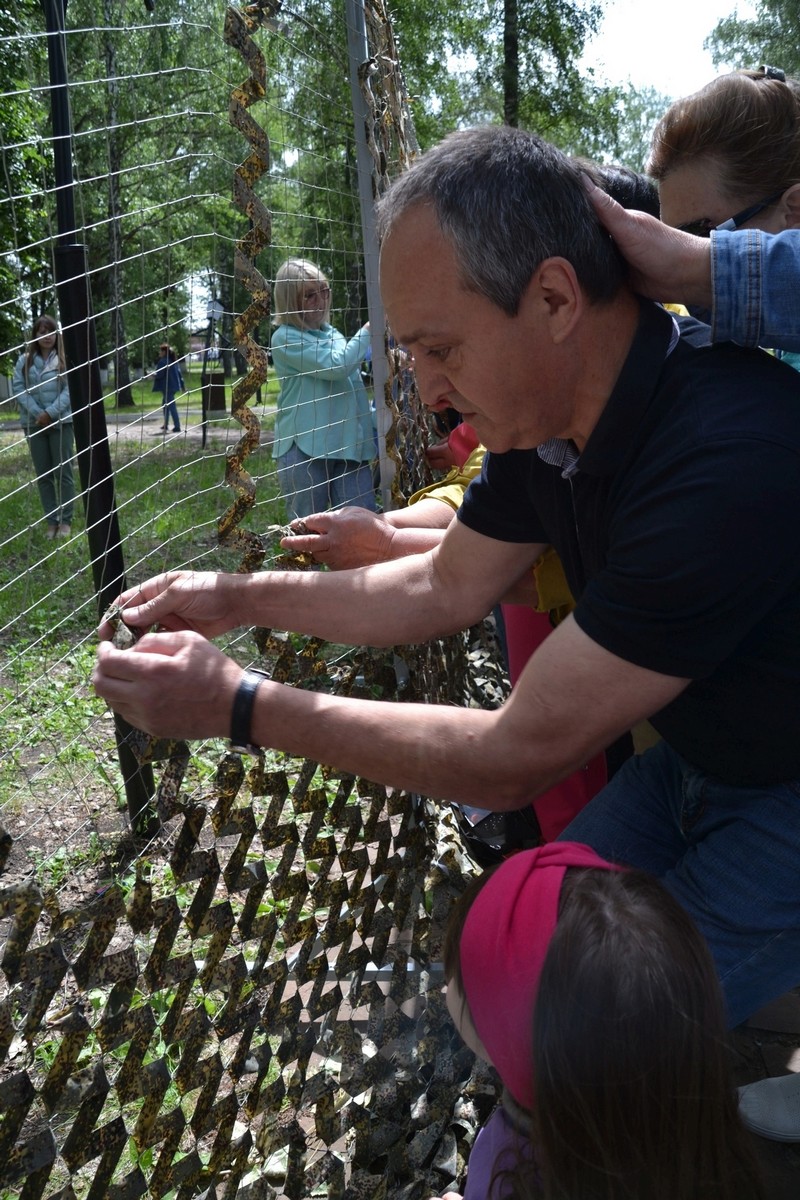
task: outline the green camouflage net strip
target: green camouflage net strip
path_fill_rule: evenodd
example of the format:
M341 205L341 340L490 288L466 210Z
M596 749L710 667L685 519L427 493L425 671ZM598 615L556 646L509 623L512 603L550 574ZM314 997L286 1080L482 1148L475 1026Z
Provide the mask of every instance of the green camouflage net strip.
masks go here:
M156 799L162 830L111 886L62 907L57 896L31 882L0 887L3 989L0 993L0 1200L126 1200L141 1197L271 1198L424 1199L460 1182L469 1146L495 1099L495 1080L460 1043L447 1017L441 992L441 941L451 903L475 868L463 851L451 813L424 800L331 772L313 762L286 761L282 770L225 753L204 792L182 799L179 782L188 748L142 742L140 754L167 761ZM358 653L343 666L327 662L324 644L257 629L259 659L277 681L338 693L446 703L499 704L505 683L481 628L430 646L401 648L394 654ZM235 201L253 224L237 251L237 273L254 297L236 329L252 370L234 394L234 411L245 432L227 462L234 501L219 523L220 540L240 545L243 570L257 569L265 555L262 539L238 529L256 494L243 460L258 444L258 422L246 403L264 377L266 361L251 332L268 308L268 290L252 261L269 239L269 215L252 190L268 161L267 138L245 110L264 93L263 59L250 34L271 22L277 3L229 11L225 35L251 68L250 79L234 92L230 115L254 148L236 174ZM409 129L388 19L381 3L366 6L372 56L360 76L373 111L372 150L377 163L407 163ZM392 441L405 491L426 482L407 464L422 461L427 431L409 381L395 378L386 395L396 417ZM12 844L0 829L0 870Z
M3 1196L39 1197L238 1196L381 1196L438 1194L458 1178L477 1123L493 1096L492 1084L459 1045L444 1012L436 964L448 908L470 868L450 817L409 796L301 764L295 776L257 761L247 774L240 757L226 754L202 803L180 803L162 836L113 887L66 910L32 883L0 891L0 920L7 935L1 967L8 987L0 1005L0 1141ZM386 662L369 675L369 686L390 672Z

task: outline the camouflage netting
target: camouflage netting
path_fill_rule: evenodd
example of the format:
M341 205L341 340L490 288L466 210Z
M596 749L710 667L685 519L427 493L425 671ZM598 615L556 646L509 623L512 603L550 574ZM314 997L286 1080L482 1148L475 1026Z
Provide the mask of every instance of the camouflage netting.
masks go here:
M269 771L263 761L224 755L212 783L184 800L180 783L190 749L183 744L155 743L141 736L134 747L142 760L163 763L156 803L160 829L145 845L130 839L111 886L57 894L28 879L0 890L3 990L0 1003L0 1197L100 1198L169 1197L426 1197L458 1184L474 1134L495 1099L494 1079L459 1042L444 1008L439 954L451 902L474 867L462 850L451 813L422 799L331 772L311 761ZM498 703L505 686L483 626L460 638L386 654L361 652L342 665L321 642L256 630L257 661L281 681L343 693L448 703ZM253 259L269 237L269 215L251 189L269 159L266 138L245 111L263 92L263 61L251 35L269 19L269 5L229 14L225 34L246 60L252 75L234 95L231 115L254 149L237 174L236 200L253 224L237 256L237 272L254 297L236 332L252 369L233 402L245 432L227 462L235 504L220 520L220 539L234 540L253 491L244 460L257 439L247 401L263 375L263 354L248 335L269 297ZM380 185L405 154L402 95L388 21L379 4L367 6L372 57L361 76L375 118L370 143ZM388 397L404 397L392 437L401 488L410 491L409 462L419 462L427 431L412 392L389 384ZM242 570L257 569L265 547L251 534L241 536ZM14 847L6 835L0 843L2 866L13 859Z

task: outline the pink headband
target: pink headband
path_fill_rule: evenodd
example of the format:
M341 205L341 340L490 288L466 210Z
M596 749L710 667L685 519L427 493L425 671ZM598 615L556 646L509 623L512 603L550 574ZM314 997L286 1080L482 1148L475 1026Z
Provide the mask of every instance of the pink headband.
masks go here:
M572 842L555 842L513 855L501 865L475 899L466 918L460 942L460 958L465 997L476 1030L506 1088L518 1103L531 1110L533 1106L532 1029L533 1014L542 966L557 922L560 891L568 867L585 867L616 870L622 869L597 856L589 846Z

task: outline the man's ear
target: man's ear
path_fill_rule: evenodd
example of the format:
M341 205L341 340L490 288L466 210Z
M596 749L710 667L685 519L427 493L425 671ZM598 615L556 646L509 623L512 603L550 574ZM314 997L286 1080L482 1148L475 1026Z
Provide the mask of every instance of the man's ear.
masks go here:
M782 217L784 228L800 228L800 182L790 186L782 195L779 202L779 212Z
M584 311L585 300L574 269L569 261L561 257L553 257L544 260L534 274L523 298L523 304L535 304L539 317L544 314L553 343L560 344L569 338Z

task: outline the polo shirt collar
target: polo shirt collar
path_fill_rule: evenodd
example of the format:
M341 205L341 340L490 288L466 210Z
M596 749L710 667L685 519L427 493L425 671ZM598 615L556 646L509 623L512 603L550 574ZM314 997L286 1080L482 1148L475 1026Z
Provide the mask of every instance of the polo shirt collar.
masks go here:
M610 474L620 467L629 452L632 438L655 393L665 359L677 343L679 332L672 314L659 305L639 297L640 313L638 326L627 357L607 402L578 460L577 467L580 472L598 476Z

